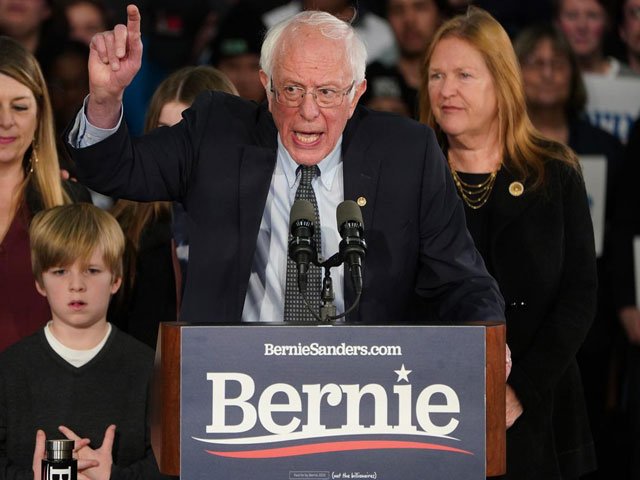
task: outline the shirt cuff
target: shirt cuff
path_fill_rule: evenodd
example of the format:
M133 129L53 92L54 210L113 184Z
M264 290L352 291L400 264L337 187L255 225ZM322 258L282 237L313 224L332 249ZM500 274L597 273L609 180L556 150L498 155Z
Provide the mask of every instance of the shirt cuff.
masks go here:
M103 129L95 126L90 123L86 115L86 105L89 95L84 100L82 109L77 114L71 131L69 132L68 141L71 146L75 148L84 148L96 144L114 134L121 125L123 117L123 109L121 105L119 118L116 126L110 129Z

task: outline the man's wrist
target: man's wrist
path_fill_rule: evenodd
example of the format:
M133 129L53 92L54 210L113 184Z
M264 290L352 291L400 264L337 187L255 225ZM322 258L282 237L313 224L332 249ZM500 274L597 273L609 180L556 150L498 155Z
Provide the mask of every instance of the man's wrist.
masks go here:
M111 129L117 126L120 116L122 104L122 96L112 97L103 97L90 93L86 106L85 114L90 124L101 129Z

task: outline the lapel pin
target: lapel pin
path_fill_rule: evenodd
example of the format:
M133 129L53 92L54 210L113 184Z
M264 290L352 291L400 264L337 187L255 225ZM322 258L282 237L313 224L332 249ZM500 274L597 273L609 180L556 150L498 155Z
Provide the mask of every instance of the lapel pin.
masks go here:
M518 181L513 181L509 186L509 192L512 196L517 197L521 196L522 195L524 191L524 187L522 183Z
M365 197L361 196L357 198L356 202L358 206L363 207L366 205L367 201Z

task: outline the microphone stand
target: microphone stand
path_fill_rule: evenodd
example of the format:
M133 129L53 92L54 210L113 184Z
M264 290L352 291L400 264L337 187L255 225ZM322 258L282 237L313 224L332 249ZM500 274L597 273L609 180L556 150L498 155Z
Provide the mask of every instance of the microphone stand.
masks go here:
M302 283L299 278L299 286L302 298L306 308L312 313L316 320L322 323L343 319L349 314L357 308L361 297L361 292L357 292L355 299L352 305L341 314L336 314L337 310L334 303L335 297L330 271L331 267L338 266L342 264L344 260L343 254L339 252L324 262L318 262L317 258L312 261L318 267L324 268L324 275L321 296L321 302L319 314L314 311L306 296L306 282L304 282L305 288L300 288Z
M323 280L321 295L320 316L320 321L325 322L329 321L331 317L335 317L337 312L335 304L334 305L335 295L333 289L332 280L330 274L330 268L326 267L324 270L325 274Z
M337 253L323 262L318 262L317 257L314 260L314 264L324 269L324 275L322 283L321 296L321 303L319 311L321 322L326 322L340 317L337 316L337 309L334 303L335 297L332 280L330 272L331 267L337 266L342 263L341 255Z
M298 277L298 286L305 306L312 314L316 320L322 323L343 319L349 314L357 308L361 297L361 290L356 292L356 296L352 305L341 314L337 314L337 309L334 303L335 297L330 271L331 268L342 265L345 261L345 255L347 252L347 248L341 246L341 250L322 263L318 261L318 255L314 248L315 255L311 262L317 266L324 269L324 274L321 293L321 304L318 312L314 311L306 296L306 278Z
M321 294L320 319L321 322L326 322L343 319L356 308L359 302L362 293L357 293L354 303L346 310L342 314L338 314L334 303L335 297L330 271L330 268L341 265L344 261L344 255L340 252L338 252L324 262L320 263L315 258L314 264L325 269Z

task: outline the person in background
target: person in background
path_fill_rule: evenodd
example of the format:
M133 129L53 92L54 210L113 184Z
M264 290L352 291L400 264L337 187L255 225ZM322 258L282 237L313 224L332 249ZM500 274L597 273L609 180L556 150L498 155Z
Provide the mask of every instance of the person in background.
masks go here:
M262 20L266 26L270 28L302 11L309 10L325 11L351 24L365 44L367 51L367 58L368 64L378 60L387 63L393 63L397 56L393 34L387 21L370 11L360 2L356 0L292 0L287 3L270 10L263 15Z
M105 30L111 27L111 22L107 8L103 1L99 0L64 0L62 6L69 25L69 35L70 39L83 43L88 46L93 36L97 33Z
M43 71L48 70L48 60L59 44L65 41L68 37L69 28L64 15L55 0L0 0L0 35L6 35L16 40L35 56Z
M159 323L163 321L176 321L182 284L186 276L189 250L188 235L188 219L181 204L168 202L141 203L125 200L117 200L111 211L122 227L126 241L124 260L123 284L110 306L108 318L110 322L155 349ZM182 118L182 112L188 108L200 93L213 90L238 95L237 91L229 79L221 72L210 66L193 66L183 68L173 73L160 84L151 100L145 123L145 131L149 132L155 128L176 125ZM174 260L176 247L179 268Z
M608 439L612 432L610 423L612 411L608 405L613 342L615 338L615 311L613 307L611 248L611 226L619 180L619 174L623 156L623 148L619 140L609 133L590 124L585 116L586 92L576 59L564 35L550 24L541 24L524 29L515 40L514 47L521 65L528 113L534 126L547 137L568 145L579 155L596 155L603 158L606 163L606 190L604 223L602 230L603 239L597 262L598 276L598 302L594 323L578 355L591 426L598 454L599 472L604 475L615 467L615 450Z
M605 39L607 32L611 30L612 24L610 6L605 0L554 0L554 20L567 39L577 59L579 67L583 73L595 74L610 78L632 74L631 69L615 58L605 55Z
M628 65L636 74L640 75L640 0L620 0L618 30L621 41L626 45L626 60Z
M211 45L211 52L210 63L225 74L231 81L242 98L258 102L262 102L266 97L265 91L260 81L260 49L266 28L262 22L257 12L241 2L230 9L222 20L218 32Z
M0 355L0 480L39 478L46 438L59 438L63 435L75 441L74 456L78 461L78 477L92 480L133 479L159 480L165 477L160 474L150 443L150 430L147 416L150 406L150 385L153 368L153 351L107 322L106 315L110 298L119 288L122 278L123 233L114 218L94 205L77 204L56 207L36 214L30 227L31 253L36 287L51 307L51 320L35 334L21 340Z
M463 14L469 5L473 5L489 12L503 27L512 39L517 35L520 30L532 24L547 22L551 20L552 7L551 4L554 0L537 0L534 2L519 2L507 0L445 0L453 14Z
M556 28L550 24L541 24L524 29L513 44L521 66L528 114L534 126L546 137L565 144L572 148L579 155L604 155L607 159L607 191L612 195L616 189L616 183L623 155L623 147L617 138L605 131L590 124L585 114L587 95L576 58L565 36ZM614 207L614 196L609 196L606 203L607 207L606 219L611 220Z
M75 41L68 41L61 45L49 62L49 69L44 74L47 81L57 131L62 131L74 117L88 93L88 67L89 49L86 44Z
M172 72L182 67L195 64L194 42L203 23L206 22L210 11L209 0L143 0L138 6L141 12L145 12L144 23L141 28L144 38L145 46L140 71L124 93L124 114L129 130L136 136L143 135L146 115L151 97L160 83ZM113 18L118 18L120 10L113 10L114 0L108 0L112 7L111 11Z
M69 40L59 45L49 62L48 70L43 73L47 81L56 131L61 132L72 119L88 93L88 63L89 49L87 45L73 40ZM64 178L75 178L75 168L65 148L61 137L57 134L56 139L58 147L59 162Z
M537 0L534 2L517 2L506 0L474 0L473 4L488 11L503 27L507 32L511 39L515 38L522 29L534 24L550 22L552 18L552 2L555 0Z
M426 55L420 100L421 120L435 129L450 166L450 171L465 207L467 226L490 272L498 282L506 302L507 343L512 353L512 367L506 386L507 479L574 479L595 468L595 459L576 356L593 320L597 285L593 230L585 188L576 156L569 148L540 134L528 119L519 64L507 33L493 17L483 10L471 7L467 12L448 21L438 30ZM562 422L554 423L554 417L562 418Z
M586 111L592 124L606 130L619 138L622 143L626 143L629 131L640 111L640 77L633 70L616 58L606 54L610 48L608 40L614 30L611 12L611 3L604 0L554 0L554 21L565 35L577 59L587 91L587 100Z
M44 22L51 17L52 12L49 0L37 0L26 2L11 0L0 0L0 32L4 35L10 36L20 43L32 53L36 51L41 41L41 28Z
M0 293L0 351L20 339L31 334L44 325L50 316L48 304L36 291L30 266L28 226L33 215L40 210L76 200L91 201L88 192L77 183L61 181L54 122L47 87L36 59L18 42L7 37L0 37Z
M367 89L361 101L364 105L377 110L391 111L413 117L418 116L418 104L417 99L422 70L422 59L437 28L447 16L447 6L445 0L386 0L386 17L393 31L400 56L393 65L388 66L381 62L375 62L369 65L366 72Z

